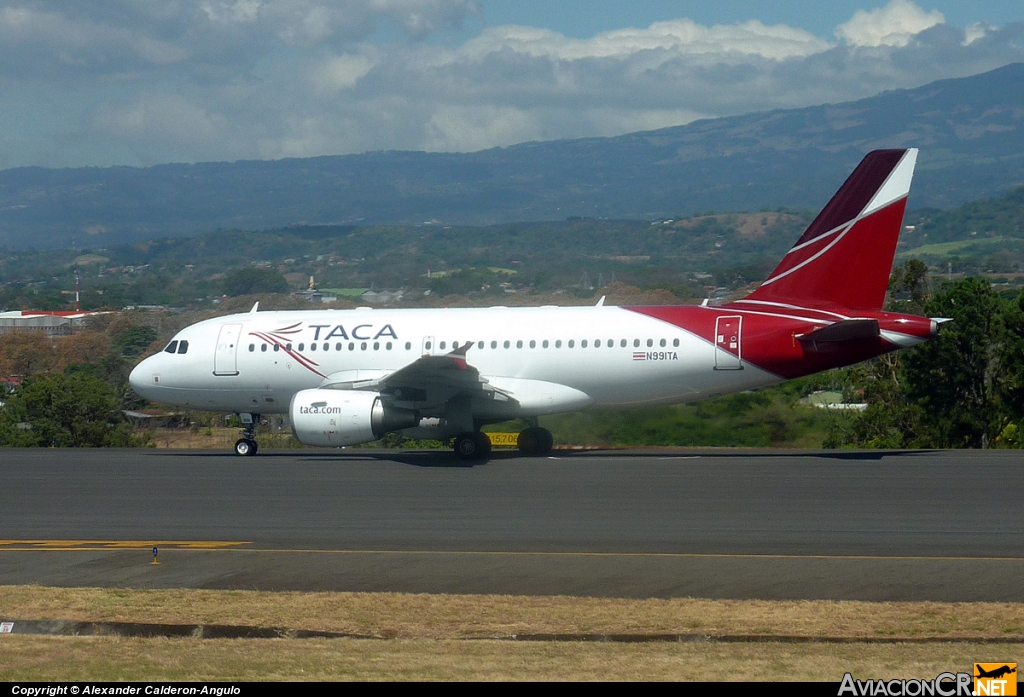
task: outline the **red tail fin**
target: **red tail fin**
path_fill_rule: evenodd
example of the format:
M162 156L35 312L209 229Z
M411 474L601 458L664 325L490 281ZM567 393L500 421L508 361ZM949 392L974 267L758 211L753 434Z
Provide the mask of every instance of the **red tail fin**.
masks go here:
M742 302L767 302L817 307L838 306L845 308L880 310L883 304L916 160L917 149L903 150L876 150L867 155L762 285Z

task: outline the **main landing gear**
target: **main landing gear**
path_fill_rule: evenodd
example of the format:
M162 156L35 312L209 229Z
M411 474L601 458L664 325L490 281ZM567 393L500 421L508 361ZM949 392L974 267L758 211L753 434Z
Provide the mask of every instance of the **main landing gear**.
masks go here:
M240 456L254 456L258 450L258 446L255 440L256 429L260 420L260 414L242 413L239 415L243 425L242 433L243 437L236 442L234 448L236 454Z
M489 456L491 449L491 442L488 436L480 431L474 432L465 432L458 435L454 441L454 450L456 455L461 459L465 460L484 459Z
M491 443L489 438L484 432L463 432L454 439L454 452L461 460L481 460L487 458L491 452ZM545 455L550 452L553 446L553 437L550 431L536 425L527 428L520 432L517 439L517 447L522 455L535 456Z
M539 426L533 425L520 432L517 441L517 446L522 454L534 456L545 455L550 452L553 446L553 437L550 431Z

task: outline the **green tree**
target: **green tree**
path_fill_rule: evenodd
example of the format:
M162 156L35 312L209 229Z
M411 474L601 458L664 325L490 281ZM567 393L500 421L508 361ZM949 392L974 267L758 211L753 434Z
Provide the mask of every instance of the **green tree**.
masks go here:
M37 374L25 379L8 399L0 413L0 445L31 447L124 447L142 445L145 439L133 435L131 425L127 423L120 409L120 399L113 389L104 381L82 373L67 375L61 373Z
M278 272L270 269L244 268L229 274L222 280L222 288L224 293L229 296L248 295L263 293L285 293L289 290L286 279Z
M158 337L157 330L151 326L137 325L129 328L116 335L112 343L120 355L132 357L141 355Z
M928 316L950 318L936 338L923 344L907 355L905 363L906 393L922 410L922 425L927 431L931 444L940 447L986 447L1001 430L1005 404L1005 389L1002 380L1007 370L1007 336L1004 312L1006 303L983 278L966 278L942 288L924 307Z

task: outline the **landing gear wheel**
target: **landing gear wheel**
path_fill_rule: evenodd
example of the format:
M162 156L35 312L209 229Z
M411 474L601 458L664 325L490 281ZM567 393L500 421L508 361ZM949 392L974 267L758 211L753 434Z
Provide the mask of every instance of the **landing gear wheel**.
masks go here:
M519 435L517 441L518 448L522 454L535 456L540 455L544 455L550 452L553 446L553 437L549 430L536 426L525 428Z
M252 456L256 454L258 447L255 441L243 438L236 441L234 448L237 455L242 456Z
M456 455L463 460L477 460L487 458L491 451L491 445L490 440L487 435L480 432L465 432L456 437L454 443L454 450Z

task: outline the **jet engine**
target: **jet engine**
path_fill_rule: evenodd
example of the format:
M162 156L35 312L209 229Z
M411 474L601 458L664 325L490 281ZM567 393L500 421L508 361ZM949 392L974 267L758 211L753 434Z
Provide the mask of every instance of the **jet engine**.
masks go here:
M386 406L378 393L354 390L341 390L317 388L297 392L291 400L289 412L294 435L303 444L321 446L337 446L358 444L378 439L386 433L416 426L419 422L419 415L414 411Z

